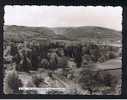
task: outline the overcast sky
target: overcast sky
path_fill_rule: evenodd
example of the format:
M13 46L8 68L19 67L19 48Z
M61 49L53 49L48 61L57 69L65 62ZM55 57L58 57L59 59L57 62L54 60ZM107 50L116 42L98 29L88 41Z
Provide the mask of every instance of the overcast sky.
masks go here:
M78 26L98 26L105 27L113 29L120 30L122 29L121 20L122 22L122 8L120 7L103 7L99 6L95 7L89 6L88 7L82 6L77 7L73 6L67 6L69 7L61 6L23 6L5 6L5 13L4 17L5 21L5 25L12 25L31 26L40 26L55 27L59 27Z

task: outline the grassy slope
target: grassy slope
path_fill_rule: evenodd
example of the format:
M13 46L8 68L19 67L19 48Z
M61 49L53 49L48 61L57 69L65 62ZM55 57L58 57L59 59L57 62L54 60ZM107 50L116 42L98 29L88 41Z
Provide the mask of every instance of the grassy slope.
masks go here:
M80 40L85 39L95 39L110 40L116 40L114 41L122 39L121 38L121 32L114 30L106 28L99 27L93 26L85 26L83 27L72 27L64 28L66 27L60 28L54 28L55 32L63 35L66 37L68 37Z
M84 40L91 39L96 40L94 39L104 40L108 40L106 41L110 40L115 41L121 40L121 32L110 29L100 27L92 26L76 27L67 27L69 28L61 27L56 28L40 27L33 27L17 26L14 25L10 26L4 26L4 39L6 40L10 39L17 40L22 40L30 38L35 38L40 37L38 38L43 37L41 38L48 37L58 39L69 39Z
M21 41L25 39L35 38L39 38L37 37L42 38L46 38L44 37L48 38L46 37L55 38L65 39L64 36L56 35L53 30L49 29L51 28L43 27L31 27L17 26L13 25L11 26L4 26L4 40L12 40Z

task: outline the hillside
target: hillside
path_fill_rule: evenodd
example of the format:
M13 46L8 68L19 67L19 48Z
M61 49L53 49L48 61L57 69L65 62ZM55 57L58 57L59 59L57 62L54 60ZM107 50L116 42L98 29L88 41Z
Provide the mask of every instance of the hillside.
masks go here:
M35 38L44 38L46 37L54 39L69 40L81 40L86 41L92 39L90 40L95 40L95 42L97 38L100 42L101 40L103 41L117 41L121 40L121 32L114 30L106 28L99 27L93 26L76 27L59 27L55 28L43 27L34 27L18 26L14 25L10 26L5 25L4 28L4 40L11 40L22 41L26 39Z
M22 41L26 39L36 38L40 37L38 38L47 38L47 37L56 39L60 38L58 39L65 39L64 36L58 35L55 34L54 31L49 28L45 27L33 27L19 26L11 25L13 26L6 26L8 25L4 26L4 40L12 40L16 41L14 40L18 41Z
M94 39L107 40L116 41L121 40L121 32L114 30L106 28L99 27L93 26L85 26L81 27L66 27L68 28L63 27L59 28L55 28L53 29L55 33L60 34L61 34L66 37L70 37L69 38L81 40L86 39Z

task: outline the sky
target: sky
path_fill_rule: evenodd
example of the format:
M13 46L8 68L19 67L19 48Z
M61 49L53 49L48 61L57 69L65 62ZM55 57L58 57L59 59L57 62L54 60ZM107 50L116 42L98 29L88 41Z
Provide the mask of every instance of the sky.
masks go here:
M96 6L97 7L87 6L5 6L5 16L4 14L5 25L13 25L26 26L41 27L39 26L52 27L68 27L87 26L97 26L109 28L121 31L122 29L122 24L121 26L122 20L122 8L120 7L109 7L111 6L106 7Z

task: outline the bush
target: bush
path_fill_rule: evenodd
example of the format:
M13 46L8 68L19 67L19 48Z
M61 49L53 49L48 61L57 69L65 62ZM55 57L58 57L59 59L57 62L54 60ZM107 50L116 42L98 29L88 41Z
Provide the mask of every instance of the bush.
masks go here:
M18 76L17 72L13 70L9 72L8 72L4 79L4 84L3 82L4 86L4 93L7 94L19 94L23 92L19 90L19 87L23 86L22 85L22 83Z
M109 59L112 59L117 57L117 54L114 52L110 52L109 55Z
M44 82L44 79L36 75L33 75L32 77L32 81L35 86L38 87L39 87L40 84L43 80Z
M100 83L98 84L102 84L101 85L106 87L110 87L112 91L115 91L115 89L118 83L118 80L116 76L111 74L111 72L107 71L102 71L98 73L95 79Z
M118 52L119 48L106 45L105 46L101 45L98 45L89 43L89 44L84 47L83 48L83 53L82 51L83 55L87 55L85 54L89 55L89 57L92 61L93 62L97 63L95 62L102 62L100 63L107 61L105 60L109 60L117 57L118 56ZM87 57L84 58L89 59Z
M88 90L90 95L95 94L99 92L103 94L103 92L107 91L111 92L112 91L110 90L115 91L115 88L118 82L118 81L117 77L116 77L109 72L107 71L98 71L100 72L96 71L91 70L93 69L88 68L84 70L83 70L80 75L81 76L78 81L78 82L82 88L82 89L87 90Z
M90 94L92 94L94 90L94 89L98 84L98 83L95 79L95 72L89 69L89 68L87 69L86 69L81 72L81 76L78 81L81 86L84 90L88 90Z

